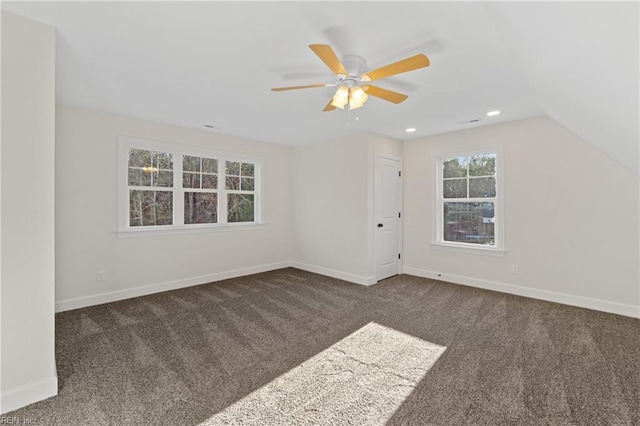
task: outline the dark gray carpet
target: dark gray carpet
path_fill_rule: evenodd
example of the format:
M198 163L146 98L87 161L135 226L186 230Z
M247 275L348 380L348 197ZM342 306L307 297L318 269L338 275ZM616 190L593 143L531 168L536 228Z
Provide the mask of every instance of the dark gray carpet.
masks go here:
M391 278L369 288L291 268L57 314L56 318L56 351L60 395L7 414L39 424L92 425L148 424L169 425L230 424L308 424L507 425L640 425L640 320L403 275Z

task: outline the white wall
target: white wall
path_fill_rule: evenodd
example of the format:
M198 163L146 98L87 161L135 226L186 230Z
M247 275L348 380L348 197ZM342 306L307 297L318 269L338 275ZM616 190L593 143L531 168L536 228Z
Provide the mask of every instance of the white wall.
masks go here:
M536 117L507 123L407 141L404 145L405 173L405 272L430 277L442 272L441 279L633 316L640 316L639 239L639 190L638 177L547 117ZM430 245L434 238L435 157L443 153L469 148L497 145L503 146L505 174L505 244L507 252L503 257L463 253ZM511 264L519 265L519 274L511 274Z
M356 282L367 283L368 279L367 238L367 137L362 134L297 148L294 157L294 232L295 238L293 254L294 266Z
M291 258L292 224L291 148L241 139L203 130L185 128L77 108L57 106L56 126L56 299L58 311L190 285L287 266ZM223 230L188 234L119 238L117 232L117 164L119 135L170 142L258 156L264 159L265 225L246 229ZM107 281L97 282L97 270L106 270Z
M6 412L57 394L57 382L54 353L54 136L55 94L54 90L55 38L54 28L3 11L2 16L2 68L1 211L0 229L1 243L1 333L0 337L1 385L0 412Z
M373 221L373 195L375 152L402 155L401 142L368 132L296 148L294 159L294 196L295 240L293 254L293 266L362 284L374 284L373 241L374 232Z

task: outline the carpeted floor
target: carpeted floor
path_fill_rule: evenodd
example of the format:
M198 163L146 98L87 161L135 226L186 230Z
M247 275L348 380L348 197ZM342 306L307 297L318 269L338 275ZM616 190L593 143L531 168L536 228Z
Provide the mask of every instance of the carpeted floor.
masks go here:
M364 287L291 268L57 314L56 318L56 353L60 395L7 414L32 424L91 425L345 424L470 425L640 425L640 320L403 275Z

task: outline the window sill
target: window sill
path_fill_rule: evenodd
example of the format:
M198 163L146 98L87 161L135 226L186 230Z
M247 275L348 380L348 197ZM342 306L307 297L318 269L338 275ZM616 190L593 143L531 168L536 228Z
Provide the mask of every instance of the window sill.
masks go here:
M119 230L115 232L119 238L155 237L156 236L171 236L178 235L199 234L213 232L246 231L261 229L266 226L266 222L258 223L250 223L219 224L215 225L197 225L174 227L137 228Z
M492 246L473 246L466 244L450 244L438 242L432 242L430 246L447 251L471 254L475 254L493 256L503 256L507 253L505 249L490 247Z

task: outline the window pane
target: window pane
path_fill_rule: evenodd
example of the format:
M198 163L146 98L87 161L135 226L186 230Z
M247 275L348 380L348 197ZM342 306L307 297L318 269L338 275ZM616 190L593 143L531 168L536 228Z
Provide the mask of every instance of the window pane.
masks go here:
M128 167L141 167L148 166L152 165L152 152L147 150L133 149L129 149L129 160Z
M202 158L202 172L207 173L217 173L218 169L218 161L214 159L204 158Z
M487 178L469 178L469 198L479 198L496 197L496 181L494 177Z
M242 176L253 177L254 175L254 164L250 163L242 163L241 168Z
M128 185L133 186L151 186L151 177L152 173L143 171L141 168L129 168L128 173Z
M228 222L254 222L254 194L228 194Z
M172 154L160 152L154 152L154 166L160 170L173 170Z
M202 188L207 189L217 189L217 179L218 179L217 175L213 174L209 175L210 174L203 174L202 177Z
M495 154L488 154L490 155L475 156L470 158L469 167L469 176L495 176L496 171L495 170L496 158Z
M207 193L185 192L184 195L184 224L210 223L217 223L217 193Z
M254 178L249 177L249 178L242 177L241 180L241 190L246 191L253 191L254 189Z
M199 172L201 171L200 164L201 160L200 157L187 156L183 156L183 171Z
M159 191L131 190L129 198L130 202L130 226L142 226L171 225L173 222L173 193L169 191Z
M226 181L226 189L231 190L240 190L240 178L238 177L231 176L227 176Z
M183 173L183 187L186 188L200 188L200 174L198 173Z
M467 198L467 178L457 179L443 180L443 198Z
M467 176L468 158L464 157L460 157L447 160L443 161L443 178L465 177Z
M226 164L226 174L228 175L232 175L239 176L240 174L240 164L242 163L236 162L231 162L227 161Z
M158 187L173 187L173 172L171 171L160 170L153 173L154 177L154 182L153 186Z
M482 203L454 202L445 202L443 214L444 220L444 241L461 242L475 244L490 245L494 245L494 222L495 218L494 207L494 203L490 202Z

